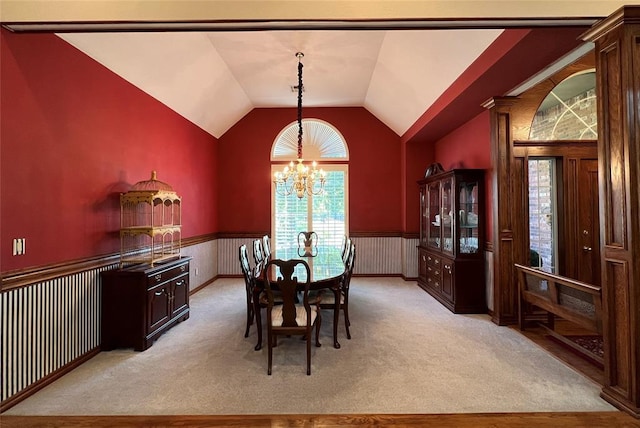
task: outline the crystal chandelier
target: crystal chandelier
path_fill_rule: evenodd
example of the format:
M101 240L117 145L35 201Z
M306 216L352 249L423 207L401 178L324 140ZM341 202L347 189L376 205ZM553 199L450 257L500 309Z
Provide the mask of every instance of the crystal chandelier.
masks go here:
M276 192L281 195L286 196L295 193L298 198L303 198L305 194L312 195L316 195L323 192L325 181L325 173L323 169L317 169L317 162L314 161L311 166L305 165L302 156L302 94L303 90L302 75L303 64L301 60L305 55L301 52L297 52L296 56L298 59L298 98L297 115L298 129L297 152L297 163L291 162L281 171L274 173L274 181Z

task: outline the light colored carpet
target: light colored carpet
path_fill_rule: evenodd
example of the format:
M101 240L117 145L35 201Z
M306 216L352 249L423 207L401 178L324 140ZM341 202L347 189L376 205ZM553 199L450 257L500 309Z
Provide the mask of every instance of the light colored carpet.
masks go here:
M256 333L255 324L248 339L243 337L245 326L244 286L241 279L221 279L192 296L190 319L167 332L146 351L119 350L101 353L75 370L9 410L6 414L21 415L258 414L339 413L436 413L606 411L617 410L599 397L600 387L510 328L495 326L486 315L454 315L415 285L398 278L353 278L351 286L351 340L346 340L342 315L339 336L342 349L334 349L331 340L332 322L331 311L323 311L322 348L312 347L312 375L305 376L305 343L298 338L281 338L274 352L273 376L267 376L267 350L255 351Z

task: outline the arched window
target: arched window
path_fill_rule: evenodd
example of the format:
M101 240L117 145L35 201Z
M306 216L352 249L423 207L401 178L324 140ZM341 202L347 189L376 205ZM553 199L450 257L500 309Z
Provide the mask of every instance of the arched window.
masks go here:
M318 248L323 251L339 251L343 236L348 233L348 149L344 138L337 129L327 122L317 119L303 119L303 158L307 160L316 160L327 173L324 193L318 195L306 196L300 199L293 195L283 196L275 192L275 186L272 184L272 240L276 257L286 259L296 257L298 233L302 231L315 231L318 236ZM283 164L297 158L297 146L298 126L297 122L292 122L281 131L274 141L271 152L272 174L281 169Z
M530 131L529 140L597 140L597 128L596 81L595 70L591 69L571 75L554 87L540 105L535 115Z

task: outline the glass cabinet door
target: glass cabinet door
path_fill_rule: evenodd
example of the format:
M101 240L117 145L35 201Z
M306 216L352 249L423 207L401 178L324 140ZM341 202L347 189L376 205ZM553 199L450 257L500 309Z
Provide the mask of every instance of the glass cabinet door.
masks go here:
M428 218L427 225L428 223L428 246L434 248L441 249L440 210L440 182L429 183L427 188Z
M442 180L442 200L441 215L440 220L442 224L442 238L443 242L442 247L443 251L453 253L454 222L452 220L453 201L452 188L453 178L450 178Z
M427 208L427 201L426 188L421 186L420 193L420 211L421 215L420 220L420 240L419 245L423 246L427 246L427 236L429 221L428 213Z
M478 209L479 205L478 201L478 182L460 182L458 190L459 205L460 209L458 213L459 231L460 231L459 240L459 249L461 254L467 254L476 253L479 251L478 232L479 234L478 224L479 214Z

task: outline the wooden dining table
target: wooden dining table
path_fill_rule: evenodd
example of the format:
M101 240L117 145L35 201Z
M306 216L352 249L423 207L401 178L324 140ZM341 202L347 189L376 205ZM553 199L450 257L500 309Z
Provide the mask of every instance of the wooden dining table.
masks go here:
M339 321L340 298L342 279L345 272L345 266L339 249L326 249L320 248L316 256L295 256L290 258L300 259L306 261L310 268L311 278L309 290L328 290L334 293L335 301L333 329L333 334L334 348L339 349L340 345L337 339L337 333ZM265 289L262 266L266 266L266 262L262 265L257 266L255 273L255 286L253 290L253 296L254 310L257 325L258 337L258 342L254 350L260 350L262 346L262 324L260 306L260 295ZM304 279L300 277L300 282Z

